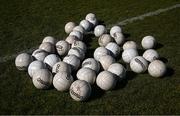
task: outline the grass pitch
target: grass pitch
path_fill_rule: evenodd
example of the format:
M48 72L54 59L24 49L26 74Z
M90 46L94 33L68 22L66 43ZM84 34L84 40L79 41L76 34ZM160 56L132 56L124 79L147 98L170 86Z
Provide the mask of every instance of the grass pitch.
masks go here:
M122 82L114 91L104 92L94 86L92 97L86 102L76 102L71 99L68 92L64 93L59 92L54 89L46 90L37 90L33 85L26 72L22 72L17 70L14 64L14 59L0 64L0 114L180 114L180 49L180 8L177 8L158 15L146 18L143 20L134 22L123 26L123 30L127 34L129 39L136 41L140 46L140 42L143 36L149 35L153 35L159 43L157 50L168 67L168 73L164 78L158 79L151 77L146 73L137 75L131 72L128 73L127 80ZM111 0L107 1L99 0L82 1L78 0L54 0L50 1L46 0L7 0L5 1L0 1L0 52L0 57L8 56L19 52L23 50L27 50L40 44L43 38L48 35L51 35L59 39L63 39L67 36L64 32L64 25L69 21L74 21L77 23L84 18L87 13L92 12L96 14L99 19L103 21L106 25L115 24L120 21L161 8L165 8L180 3L178 0L150 0L140 0L136 1L132 0ZM98 46L97 39L92 34L85 37L89 48L88 57L92 57L93 50ZM120 59L119 62L123 62Z

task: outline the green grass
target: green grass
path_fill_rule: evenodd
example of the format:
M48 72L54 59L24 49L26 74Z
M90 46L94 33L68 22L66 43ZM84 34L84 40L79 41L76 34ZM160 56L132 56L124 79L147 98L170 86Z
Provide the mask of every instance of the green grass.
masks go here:
M155 36L158 42L163 45L158 47L157 51L159 52L160 56L164 58L168 67L170 68L169 73L166 77L159 79L154 78L146 74L128 74L128 80L123 83L115 90L107 92L103 92L97 88L93 90L93 94L90 100L86 102L75 102L70 96L68 92L63 93L59 92L54 89L48 90L37 90L33 85L26 72L22 72L17 70L14 64L14 59L0 64L0 114L180 114L180 57L180 31L180 15L180 9L179 8L163 13L157 16L148 17L143 20L134 22L123 27L124 32L130 35L129 39L136 41L140 46L140 42L143 36L147 35L151 35ZM0 36L1 34L0 43L0 57L10 55L35 46L38 46L44 36L51 35L59 39L63 39L67 36L64 32L64 25L69 21L74 21L77 23L84 18L87 13L92 12L96 13L97 17L103 21L108 25L113 24L122 20L148 12L163 8L179 3L178 0L166 0L168 1L160 0L140 0L136 1L132 0L110 0L112 1L94 0L87 1L71 0L66 1L64 0L54 0L50 1L46 0L9 0L5 1L0 1ZM90 51L87 56L91 56L94 49L98 46L97 39L90 40L91 36L88 36L89 40L87 40Z

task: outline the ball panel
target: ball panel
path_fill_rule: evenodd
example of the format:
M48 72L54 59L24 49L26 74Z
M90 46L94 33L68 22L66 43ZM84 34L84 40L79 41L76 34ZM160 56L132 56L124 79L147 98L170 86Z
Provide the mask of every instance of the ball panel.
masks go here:
M100 65L98 61L97 61L93 58L88 58L84 60L82 64L82 67L90 68L91 69L95 71L97 72L95 73L98 73L100 69Z
M94 33L96 37L99 37L104 34L107 33L107 28L106 30L105 26L101 25L97 25L94 30Z
M137 73L142 73L146 71L148 67L148 62L141 56L137 56L131 60L130 64L131 70Z
M52 85L52 81L53 77L51 73L52 72L50 72L46 69L40 69L38 70L37 70L35 74L33 76L33 82L34 86L38 89L47 89Z
M166 66L162 61L158 60L155 60L149 64L148 70L149 74L153 77L161 77L165 75L166 71Z
M119 63L114 63L110 65L107 71L108 71L114 74L118 77L119 77L119 81L120 81L125 78L126 74L126 70L123 65L122 65Z
M106 91L111 90L115 87L116 83L116 80L113 74L107 71L101 71L103 72L99 73L98 77L97 75L96 83L100 88Z
M68 22L65 26L65 32L68 34L73 31L73 28L77 25L73 22Z
M82 68L79 70L78 71L76 75L79 80L83 80L91 84L95 84L94 83L96 79L96 75L95 71L89 68Z
M65 91L69 90L70 86L71 85L73 81L73 77L69 74L66 72L59 72L54 76L53 83L54 87L59 91Z
M15 64L18 70L27 70L29 65L33 60L33 58L31 57L32 56L26 53L22 53L18 55L15 60Z
M138 56L138 53L136 49L127 49L125 50L124 50L122 54L122 58L125 63L130 63L130 62L134 57Z
M90 84L85 81L81 80L75 80L77 81L73 82L70 88L70 94L73 99L77 101L84 101L88 99L90 97L91 93L91 88Z
M101 57L106 55L110 55L110 52L104 47L100 47L96 48L96 50L94 52L94 57L98 62L100 58Z

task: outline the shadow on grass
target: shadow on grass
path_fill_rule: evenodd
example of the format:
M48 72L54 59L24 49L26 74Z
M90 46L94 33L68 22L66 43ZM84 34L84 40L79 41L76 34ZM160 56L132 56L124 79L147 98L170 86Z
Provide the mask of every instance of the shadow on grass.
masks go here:
M128 71L130 70L126 71L126 80L129 80L127 81L134 79L137 75L137 73L135 73L132 71Z
M87 34L85 34L83 40L83 42L87 45L88 49L91 45L89 44L94 40L92 38L96 37L93 35L95 34L89 33Z
M138 51L139 56L142 56L145 50L139 48Z
M87 101L89 101L100 98L101 97L105 94L105 93L106 92L101 89L95 84L92 86L92 93L90 99Z
M164 45L160 43L157 43L155 49L159 49L163 47Z
M128 83L128 81L134 79L137 75L137 74L131 71L126 71L126 78L118 82L117 82L116 86L114 90L117 90L125 88Z
M102 20L98 20L98 25L102 25L106 26L105 22Z
M85 56L87 57L85 58L93 58L95 56L93 56L95 49L89 49L86 51L88 51Z
M170 67L167 67L167 71L166 76L172 76L174 74L175 70Z
M128 80L126 79L124 79L122 80L118 82L117 82L116 86L114 90L118 90L124 88L125 88L128 83Z
M118 56L115 57L115 60L118 61L122 59L122 55L123 49L121 47L121 50Z
M55 89L53 85L52 85L47 89L45 90L51 90Z
M76 75L78 70L80 69L77 69L77 71L72 71L72 74L71 74L75 81L76 79L77 81L77 76ZM81 67L81 66L80 65L80 67Z
M167 67L167 69L166 73L164 77L164 78L168 77L166 78L173 76L175 72L175 70L173 68L169 67Z
M130 36L132 36L128 33L123 33L124 36L126 41L128 41Z
M161 57L158 59L165 63L168 63L168 59L164 58L165 57Z
M85 33L83 41L86 45L87 47L87 51L85 55L86 58L90 58L94 56L93 55L95 49L92 49L91 47L91 43L92 43L94 36L95 38L94 34L90 33L86 34Z

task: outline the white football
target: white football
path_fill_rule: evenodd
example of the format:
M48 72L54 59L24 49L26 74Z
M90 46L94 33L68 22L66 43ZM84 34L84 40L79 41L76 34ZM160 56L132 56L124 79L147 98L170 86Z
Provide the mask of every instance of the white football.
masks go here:
M108 71L114 74L118 77L120 78L118 80L120 81L125 78L126 74L126 70L124 66L122 64L118 63L114 63L110 65L107 71Z
M113 40L109 34L104 34L100 36L98 40L99 45L104 47L109 43L113 41Z
M15 60L15 64L18 70L27 70L27 69L29 65L33 60L33 58L31 57L32 56L26 53L22 53L18 55Z
M137 56L133 58L130 63L130 67L133 72L138 73L142 73L146 71L148 67L148 62L141 56Z
M122 31L121 27L119 26L113 26L110 30L110 34L114 39L115 35L113 34L117 33L121 33Z
M41 69L45 69L46 68L45 64L41 61L36 61L38 60L34 61L29 65L28 69L28 73L30 77L34 77L33 76L37 70Z
M70 73L64 72L60 72L62 71L58 72L54 77L53 80L53 84L55 88L59 91L68 91L71 85L72 84L74 79L73 78Z
M43 61L44 59L48 54L47 52L41 49L39 49L35 50L32 54L32 55L36 60Z
M106 91L111 90L116 86L117 81L113 74L111 72L107 71L102 71L102 73L101 71L97 77L96 82L97 86L101 88L101 89Z
M112 56L108 55L104 55L106 56L100 57L99 61L103 69L106 70L110 67L109 66L115 62L115 60Z
M44 62L47 66L49 69L53 69L51 68L58 62L62 60L59 58L60 57L55 54L51 54L47 56L46 56L44 60Z
M73 28L77 25L73 22L68 22L65 26L65 32L68 34L73 31Z
M73 42L79 40L76 36L70 35L72 36L68 36L65 40L66 41L70 44L71 44L75 43Z
M153 77L161 77L165 75L167 68L166 70L166 66L162 61L158 60L156 60L152 61L149 65L148 70L149 74Z
M159 58L159 55L157 51L153 49L149 49L147 50L143 53L143 57L148 61L151 62Z
M94 33L96 37L99 37L104 34L107 33L107 28L106 30L105 26L101 25L97 25L94 30Z
M125 42L123 46L123 50L128 49L137 49L137 45L136 42L132 41L128 41L126 42Z
M46 42L42 43L39 47L39 49L41 49L49 53L55 53L55 46L52 44L48 42Z
M48 42L54 45L56 44L56 39L54 37L50 36L46 36L43 40L42 43L47 42Z
M94 16L96 15L92 13L88 13L85 18L87 20L92 24L94 25L92 26L96 26L98 21L97 20L96 16Z
M84 52L81 48L73 47L75 48L71 48L68 53L68 55L73 55L77 56L80 60L83 60L85 57L85 53Z
M78 38L78 40L81 40L82 42L83 38L83 34L81 32L77 31L73 31L68 35L73 36L74 36Z
M143 48L146 49L151 49L155 47L156 43L156 41L154 37L152 36L146 36L142 39L141 43Z
M73 28L73 31L78 31L82 33L83 35L85 32L85 31L83 27L81 26L77 26Z
M73 72L74 71L75 71L79 68L80 64L80 60L77 56L73 55L66 55L68 56L64 57L63 61L70 65Z
M98 61L97 61L93 58L89 58L85 59L82 63L82 67L90 68L91 69L95 71L97 72L95 73L98 73L100 69L100 65Z
M120 49L119 45L114 42L111 42L107 44L105 48L108 49L111 53L113 57L117 57L120 53L121 49Z
M40 70L36 70L36 72L33 76L33 82L34 86L38 89L46 89L50 88L52 84L53 76L49 70L47 69L38 69Z
M84 68L79 69L76 75L77 77L77 79L86 81L87 82L91 84L91 85L94 84L94 83L96 79L96 72L93 70L89 68L84 67Z
M134 57L138 56L138 51L135 49L125 49L122 53L122 58L125 63L130 63L130 62Z
M119 32L120 33L116 32L118 33L114 33L114 37L113 37L115 41L118 45L122 45L125 41L125 38L123 34Z
M58 62L54 65L52 69L52 73L65 72L69 73L70 74L71 73L71 69L70 65L62 61Z
M99 47L95 49L94 53L94 57L98 62L100 58L101 57L106 55L110 55L110 51L108 50L104 47Z
M87 47L85 43L81 41L74 41L72 45L71 44L71 48L72 48L76 47L82 49L85 53L87 49Z
M60 56L64 56L67 55L68 52L70 48L70 44L67 42L63 40L61 40L56 43L56 48L57 52Z
M85 31L90 31L91 27L91 23L87 20L82 20L79 25L83 27Z
M76 101L84 101L88 99L90 97L92 89L91 90L91 85L87 82L83 80L77 80L73 82L70 87L70 96Z

